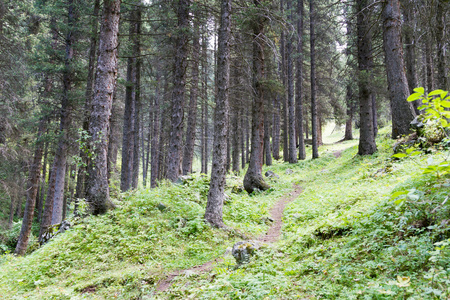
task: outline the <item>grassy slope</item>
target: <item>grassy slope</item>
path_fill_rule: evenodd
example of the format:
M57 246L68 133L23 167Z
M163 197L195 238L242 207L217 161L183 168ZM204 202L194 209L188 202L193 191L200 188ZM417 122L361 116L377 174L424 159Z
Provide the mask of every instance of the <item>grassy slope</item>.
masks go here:
M269 168L281 176L270 191L253 196L230 193L231 186L240 184L240 177L230 177L228 181L231 200L225 207L224 218L228 225L255 236L268 229L261 218L268 215L269 208L295 183L299 183L305 188L303 194L286 208L284 222L284 235L280 243L265 248L246 266L236 269L234 261L229 255L209 274L188 273L175 279L173 288L156 298L205 299L290 299L307 297L313 299L396 299L400 297L415 299L432 299L447 291L449 285L445 272L449 261L446 247L436 253L433 244L448 239L447 227L439 224L449 213L448 205L443 205L438 211L430 212L445 198L447 191L432 178L421 175L418 163L422 158L390 162L392 142L386 139L378 139L380 152L370 157L356 157L356 141L343 143L322 148L322 158L313 161L309 160L293 165L278 163ZM208 184L206 179L198 177L187 185L181 186L166 185L154 190L144 190L124 198L118 209L102 217L84 219L75 227L26 258L0 257L0 299L43 298L47 299L106 298L128 299L141 297L150 299L156 282L171 270L185 268L205 262L219 256L239 238L206 227L202 221ZM390 197L392 191L412 188L422 189L425 193L413 192L408 199L396 205ZM156 207L161 202L168 206L168 210L161 212ZM345 149L340 158L334 158L333 151ZM287 168L294 170L293 175L284 175ZM425 220L427 224L418 227L419 222ZM94 293L81 294L86 289ZM185 218L186 226L180 226Z

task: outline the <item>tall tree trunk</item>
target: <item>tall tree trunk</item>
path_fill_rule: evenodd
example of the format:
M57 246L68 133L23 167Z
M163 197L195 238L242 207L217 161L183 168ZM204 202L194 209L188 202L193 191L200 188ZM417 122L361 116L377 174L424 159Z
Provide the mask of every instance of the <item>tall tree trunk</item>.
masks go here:
M449 2L445 0L437 0L436 17L435 35L437 50L437 64L438 84L440 89L446 90L449 88L447 76L446 72L448 72L446 65L446 49L448 46L448 37L446 37L445 27L449 25L445 25L445 17L449 11Z
M127 64L127 73L126 78L127 80L125 94L125 106L123 122L122 162L121 165L121 182L120 186L122 192L127 191L132 187L134 160L139 160L139 157L134 157L136 125L137 127L136 120L137 115L136 110L136 87L137 77L136 62L137 58L134 54L134 46L132 55L128 57ZM135 45L136 45L137 25L136 18L137 16L135 8L130 13L129 41Z
M18 238L18 242L14 253L18 255L24 255L26 251L28 244L34 212L36 198L39 187L40 176L42 167L42 159L44 146L44 142L41 138L45 131L45 128L47 124L47 120L45 118L40 121L33 162L30 168L27 186L27 196L25 210L20 233Z
M118 173L117 166L117 160L119 148L120 141L121 121L122 117L120 109L120 103L117 102L117 91L114 89L112 108L110 120L110 124L108 142L108 152L107 156L108 172L108 178L111 178L112 173Z
M109 190L107 169L108 131L114 91L116 85L117 65L118 60L117 55L119 22L120 18L120 8L121 0L109 0L104 2L102 21L99 40L99 52L98 63L94 88L94 97L92 103L92 113L91 113L89 130L92 137L92 144L96 146L92 151L94 156L88 167L87 182L87 191L86 196L91 212L95 215L104 213L109 209L114 207L109 197Z
M264 89L261 81L264 80L264 30L265 16L256 15L252 21L253 39L253 50L252 81L253 98L252 113L252 133L251 150L249 166L244 178L244 187L247 192L251 193L256 190L267 190L269 186L264 180L262 176L263 147L264 125ZM261 0L254 0L254 4L257 8L261 6Z
M157 184L158 175L159 167L159 140L162 133L160 129L160 123L159 116L163 114L163 110L160 106L160 88L159 90L160 84L160 71L157 66L156 75L156 85L153 109L154 114L153 125L152 131L153 129L151 144L151 177L150 184L151 188L155 188Z
M289 159L289 133L288 129L289 129L288 125L289 121L288 101L287 86L287 70L286 47L286 33L283 29L281 33L280 48L281 62L280 75L283 85L284 89L283 90L284 92L281 97L282 101L282 123L283 129L282 127L283 137L283 160L288 163ZM284 14L284 1L280 0L280 8L281 14Z
M199 17L196 11L194 22L193 48L192 51L192 80L191 84L190 97L188 119L186 135L186 141L184 149L183 163L182 168L183 174L185 175L192 172L192 167L194 151L195 142L196 138L197 116L197 102L198 94L199 72L199 64L200 42L199 24L200 22Z
M95 0L93 10L93 16L91 19L91 33L89 53L89 58L88 71L86 85L85 98L85 102L83 114L83 130L87 133L89 129L89 124L90 108L93 95L93 89L95 70L97 46L98 34L97 35L98 27L98 23L100 7L100 0ZM75 199L85 198L85 187L86 167L88 164L88 155L86 149L80 149L80 156L82 163L78 169L77 176L77 181L76 188ZM77 203L74 205L77 206Z
M404 48L405 50L406 78L407 77L409 92L412 95L414 88L418 87L417 81L416 62L415 63L416 55L416 42L414 34L414 30L415 14L413 3L409 2L404 6L403 11L405 22L404 30L405 44ZM419 101L414 101L412 104L416 113L416 114L420 114L418 109L419 105Z
M360 136L358 152L359 155L369 155L374 153L377 149L376 145L373 125L372 92L370 88L370 80L373 66L372 57L372 48L371 33L369 21L369 11L367 8L368 0L357 0L357 21L358 51L358 81L360 105Z
M202 158L201 156L202 164L201 173L206 174L208 173L208 127L209 129L208 120L209 117L208 114L208 56L207 50L208 44L208 40L205 34L202 41L202 68L203 75L202 86L203 92L202 115Z
M73 0L67 0L68 16L67 24L69 30L66 37L65 54L63 77L63 89L61 113L60 138L55 158L56 173L55 180L55 191L53 203L52 225L62 223L62 217L64 197L64 191L66 174L67 160L67 154L69 143L68 138L70 137L68 132L71 126L72 120L72 116L71 116L73 108L72 98L70 94L72 88L73 74L73 67L72 63L74 50L73 48L75 33L75 12L76 6Z
M41 180L40 187L39 198L39 202L37 206L37 222L40 224L42 217L43 210L45 198L45 187L47 170L47 166L48 148L49 143L45 141L44 152L44 156L43 163Z
M142 7L138 4L135 9L135 15L133 49L133 55L135 58L135 73L133 85L135 90L135 95L134 99L135 103L135 114L133 138L134 138L133 147L133 160L131 185L133 189L137 189L138 185L139 177L139 169L140 145L141 111L141 67L142 63L141 52L140 38L141 32L141 17L142 13L141 11Z
M281 130L280 120L281 104L280 97L281 96L277 95L273 98L273 110L274 108L273 115L273 125L272 130L273 128L272 137L272 154L274 159L276 160L280 159L280 128Z
M287 35L286 52L287 75L288 107L288 116L289 148L289 163L297 163L296 138L296 126L295 113L294 90L294 82L293 65L292 54L293 52L292 47L293 37L292 33ZM287 0L287 6L289 22L293 25L292 8L292 0Z
M269 97L267 100L267 108L264 115L264 147L265 163L268 167L272 165L272 154L270 141L271 121L272 113L271 115L272 110L271 105L271 100Z
M403 45L401 39L401 23L400 4L399 0L386 0L384 3L383 14L383 22L384 28L383 35L387 75L392 118L392 138L396 138L410 133L410 123L415 117L415 113L410 103L405 100L409 94L408 86L405 72L403 56Z
M297 25L297 48L296 71L296 112L297 126L296 130L298 138L298 146L299 152L298 159L302 160L306 159L305 147L304 138L303 131L304 133L303 124L303 59L303 34L304 30L303 26L304 12L304 5L303 0L297 0L297 12L298 16Z
M190 0L179 0L177 9L178 27L175 49L176 53L175 55L174 82L172 104L172 111L170 137L168 153L168 173L167 175L168 179L174 182L178 179L180 168L180 159L182 151L184 114L185 89L186 71L188 47L189 14Z
M428 93L434 90L435 89L434 76L434 72L433 67L434 65L432 53L432 39L427 35L425 38L425 45L426 65L426 73L427 91Z
M344 140L353 140L352 130L353 116L353 93L351 85L351 83L348 83L346 87L346 114L347 116L345 125L345 129Z
M315 46L315 40L316 38L314 29L315 21L315 10L314 1L310 0L310 45L311 67L311 121L312 143L312 158L314 159L319 157L318 148L318 129L319 131L318 124L317 102L316 95L316 83Z
M228 138L229 116L229 102L230 54L231 24L231 0L223 0L221 3L221 14L218 41L217 82L217 90L218 88L214 118L214 131L213 162L211 170L211 177L207 203L205 213L205 220L214 227L224 227L222 216L224 196L224 192L226 183L226 166Z

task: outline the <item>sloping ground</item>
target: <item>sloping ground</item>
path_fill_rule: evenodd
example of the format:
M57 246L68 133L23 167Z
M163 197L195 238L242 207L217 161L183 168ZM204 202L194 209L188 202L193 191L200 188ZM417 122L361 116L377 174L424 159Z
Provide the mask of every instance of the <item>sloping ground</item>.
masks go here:
M229 256L209 274L186 274L161 298L166 299L378 299L449 299L450 260L449 205L445 200L449 193L450 180L447 176L439 179L431 175L423 175L420 166L431 156L425 155L411 159L391 160L393 141L383 137L382 131L378 140L379 152L371 157L358 157L355 142L348 142L338 145L339 149L330 146L328 153L318 160L301 162L296 165L276 165L270 169L281 175L288 167L295 171L288 180L301 184L305 191L285 211L282 239L279 244L261 250L248 265L236 269L233 258ZM393 197L393 193L406 190L408 194L399 198ZM349 147L336 157L333 153ZM438 159L440 155L436 153L433 158Z
M391 160L393 142L380 133L378 141L379 153L369 157L357 157L356 140L323 147L320 159L304 161L294 165L279 162L265 170L271 170L280 175L281 179L270 182L273 188L267 192L250 196L245 193L231 194L232 186L240 184L242 178L230 177L227 192L231 197L225 208L225 223L255 238L268 231L269 227L264 221L274 204L296 184L305 189L284 211L282 232L278 242L261 249L249 264L236 268L235 259L228 255L209 272L186 272L174 278L169 289L159 294L154 293L158 281L174 271L188 269L223 256L225 249L241 238L208 228L202 221L206 198L207 180L200 176L181 186L166 185L156 190L143 191L121 199L119 208L103 217L83 219L77 226L26 258L0 257L0 299L21 299L25 298L54 299L333 299L447 299L449 295L449 203L444 201L448 197L450 182L447 176L437 179L432 175L422 175L420 165L430 157L425 155L398 161ZM409 191L398 198L392 197L392 192ZM166 210L157 208L160 202L167 206ZM432 155L438 159L439 153Z

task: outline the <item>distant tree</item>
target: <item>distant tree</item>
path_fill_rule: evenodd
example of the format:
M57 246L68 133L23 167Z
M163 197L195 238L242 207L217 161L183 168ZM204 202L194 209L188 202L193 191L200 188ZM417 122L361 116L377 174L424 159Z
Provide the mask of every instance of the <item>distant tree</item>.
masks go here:
M311 74L310 78L311 84L311 121L312 143L312 158L319 158L318 148L319 144L319 140L318 131L322 129L319 128L318 119L318 113L317 100L316 93L317 95L316 78L316 61L315 44L316 40L315 29L315 7L314 0L310 0L310 48L311 70Z
M89 131L91 138L92 152L93 158L88 166L86 198L92 214L96 215L105 213L109 209L113 207L109 193L109 186L107 170L108 129L114 91L116 85L117 65L118 60L117 55L119 22L120 18L120 8L121 0L106 0L104 3L99 40L99 54L94 89L94 97L92 103L92 114L91 112Z
M304 16L304 4L303 0L297 0L297 42L296 75L296 101L296 112L297 126L296 130L298 138L298 148L299 150L298 159L303 160L306 158L305 150L304 135L303 122L304 124L303 115L303 52L303 40L304 28L303 24Z
M214 117L214 134L213 161L211 171L210 190L209 188L208 199L205 212L205 220L213 226L218 227L223 227L222 211L223 211L224 192L226 181L226 167L228 138L229 116L229 91L230 69L230 51L231 29L231 0L223 0L221 3L220 25L218 38L217 75L217 96Z
M287 84L288 106L288 115L289 119L287 120L288 124L289 140L289 163L297 163L296 135L295 105L294 96L294 63L292 58L293 56L293 45L294 35L292 32L287 36L286 51L287 75ZM287 9L288 19L291 26L294 26L293 21L292 0L287 0Z

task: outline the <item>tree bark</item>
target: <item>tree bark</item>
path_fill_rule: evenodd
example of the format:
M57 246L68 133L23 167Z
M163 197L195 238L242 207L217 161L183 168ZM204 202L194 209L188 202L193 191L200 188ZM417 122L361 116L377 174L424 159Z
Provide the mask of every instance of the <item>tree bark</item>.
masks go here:
M218 39L217 84L218 89L216 103L214 118L214 131L213 162L211 170L211 177L207 203L205 213L205 220L214 227L222 227L224 226L222 217L225 185L226 185L226 172L229 117L229 102L230 56L231 22L231 0L223 0L221 3L221 15Z
M415 113L410 103L406 101L409 94L408 86L405 71L403 56L403 45L401 39L401 23L400 4L399 0L388 0L384 2L384 6L382 14L383 18L383 28L384 26L383 36L387 76L392 116L392 138L395 139L400 136L410 134L410 123L415 117Z
M209 129L208 121L209 115L208 110L209 112L208 103L208 55L207 51L208 43L208 39L204 35L202 43L202 69L203 74L202 87L203 92L202 115L202 136L201 140L202 144L202 158L201 156L202 164L201 173L206 174L208 173L208 127Z
M156 85L153 109L154 114L153 125L152 131L153 129L151 144L151 177L150 184L151 188L155 188L157 184L158 175L159 167L159 141L161 133L159 116L162 115L163 111L160 107L159 103L160 101L160 89L159 91L160 83L160 70L156 69Z
M287 35L286 52L287 75L288 107L288 116L289 148L289 163L297 163L296 136L295 104L294 99L294 85L293 62L292 57L293 51L292 49L293 37L292 33ZM289 21L293 26L292 7L292 0L287 0L287 4L288 16Z
M94 90L94 97L92 103L92 110L90 121L89 131L92 138L91 143L96 146L92 148L93 158L88 166L87 183L87 190L86 197L92 214L96 215L104 213L113 206L109 196L109 190L107 168L108 131L112 105L113 96L116 84L117 66L118 59L117 55L119 22L120 18L120 8L121 0L106 0L104 4L102 20L99 39L99 53Z
M44 142L41 138L45 131L45 128L47 123L47 119L41 119L39 126L37 139L33 162L30 168L29 172L27 188L27 196L26 203L22 225L15 251L14 253L18 255L24 255L26 251L28 244L34 212L36 198L39 187L40 176L42 167L42 158L43 154Z
M446 72L448 72L446 65L446 49L448 46L448 38L445 31L446 26L445 21L445 17L449 10L449 5L448 1L442 0L437 0L436 17L435 35L437 50L437 66L438 82L439 88L444 90L448 90L448 81Z
M358 81L360 105L360 138L358 152L359 155L369 155L374 153L377 149L375 139L373 124L373 114L370 84L369 83L373 66L372 57L372 49L371 32L369 22L369 18L367 6L367 0L357 0L357 10L358 14L357 19L358 53Z
M89 53L89 59L87 79L86 83L85 100L83 122L83 130L87 133L89 129L90 108L93 95L93 86L94 82L96 58L98 35L97 33L98 29L98 23L100 7L100 0L95 0L93 10L93 16L91 20L91 33ZM88 155L86 149L80 149L80 156L82 164L79 166L77 174L77 182L76 186L75 199L80 199L85 198L86 191L85 186L86 171L87 171L86 167L88 164Z
M52 225L61 223L63 210L65 181L67 164L67 153L69 144L68 140L69 136L68 132L72 123L72 116L71 116L73 108L72 98L70 94L72 88L73 74L73 66L72 64L74 49L73 49L75 33L75 12L76 6L73 0L67 0L68 10L68 17L67 21L68 31L66 38L64 67L63 76L63 89L61 113L60 134L60 138L55 158L56 173L55 180L55 191L53 203Z
M198 82L199 84L199 64L200 42L199 24L200 22L199 17L197 12L194 18L194 33L193 38L192 61L192 79L190 93L190 97L188 119L186 135L186 141L184 149L183 162L182 169L184 176L192 171L192 167L194 151L195 142L196 138L197 116Z
M297 48L296 71L296 110L297 128L296 128L298 139L298 159L302 160L306 159L305 146L304 140L303 117L303 35L304 29L303 25L304 13L304 5L303 0L297 0L297 12L298 16L297 25Z
M243 182L245 190L249 193L251 193L257 190L266 190L270 187L264 180L262 176L263 147L264 125L264 93L262 81L264 78L264 45L265 41L263 40L265 17L257 14L252 22L253 38L253 50L252 81L253 98L252 113L252 133L251 150L249 166L244 178ZM254 4L257 8L261 6L261 0L254 0Z
M178 23L178 31L176 39L175 51L174 84L173 90L172 107L171 125L168 155L168 170L167 175L168 179L174 182L178 179L180 168L180 160L182 151L184 114L185 88L186 73L188 46L188 34L187 34L189 27L189 12L190 0L179 0L178 3L177 13Z
M135 94L134 100L135 104L135 118L134 122L133 143L133 156L132 171L131 186L133 189L137 189L139 180L140 152L140 145L141 113L141 86L141 67L142 63L141 52L140 38L141 32L141 6L137 5L134 10L135 12L134 32L133 49L133 55L135 58L135 76L133 77L134 81L133 83Z
M312 143L312 158L314 159L319 157L318 148L318 115L317 110L316 87L316 83L315 46L315 40L316 38L314 29L315 19L315 10L314 1L310 0L310 45L311 67L311 121Z

